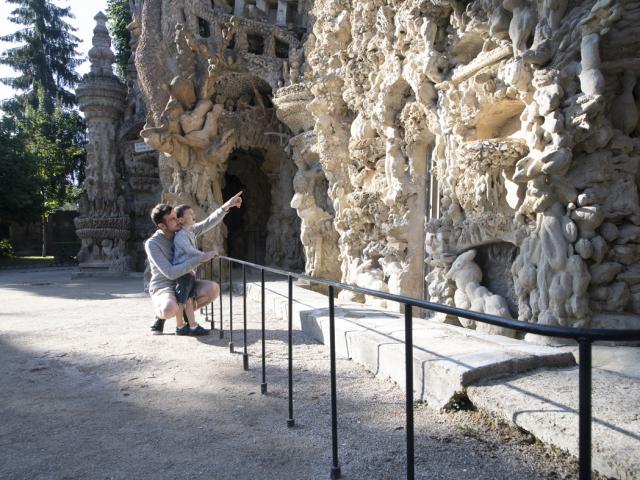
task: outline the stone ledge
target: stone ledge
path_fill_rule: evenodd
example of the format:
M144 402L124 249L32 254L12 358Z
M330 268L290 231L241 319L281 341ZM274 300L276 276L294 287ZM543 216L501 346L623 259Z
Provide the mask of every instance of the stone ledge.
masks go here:
M468 397L475 406L526 430L542 441L552 444L577 456L578 452L578 367L529 373L476 386L470 386L467 390ZM640 478L640 458L637 454L640 450L640 382L635 379L600 370L593 369L592 415L592 467L602 474L624 480Z
M467 387L471 384L538 368L568 367L576 364L570 349L532 345L522 341L480 333L470 330L414 317L414 386L417 400L424 400L433 408L440 409L467 392ZM365 305L338 303L335 310L336 351L339 356L352 359L379 376L392 379L403 388L405 384L404 349L404 319L402 314L374 308ZM293 319L294 328L300 329L321 343L328 343L329 327L328 299L324 295L294 286ZM276 315L287 316L287 283L283 282L266 282L266 306ZM260 301L260 288L258 283L247 283L248 297Z

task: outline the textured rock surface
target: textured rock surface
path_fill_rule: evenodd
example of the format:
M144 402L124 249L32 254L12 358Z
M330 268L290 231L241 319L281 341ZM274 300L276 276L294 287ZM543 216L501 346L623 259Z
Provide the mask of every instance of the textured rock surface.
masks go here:
M278 4L277 11L267 4L236 1L233 16L227 3L198 0L147 0L135 22L140 34L135 57L140 89L150 113L141 137L161 153L158 166L164 201L191 204L202 214L242 187L255 193L246 206L267 225L245 216L228 233L224 225L207 236L204 247L247 244L233 254L286 267L304 266L308 273L363 286L516 317L527 322L566 326L589 326L593 315L640 315L640 207L637 188L640 143L637 41L640 7L639 0L466 0L321 0ZM450 270L462 263L475 274L469 279ZM368 300L342 291L341 296L361 301Z

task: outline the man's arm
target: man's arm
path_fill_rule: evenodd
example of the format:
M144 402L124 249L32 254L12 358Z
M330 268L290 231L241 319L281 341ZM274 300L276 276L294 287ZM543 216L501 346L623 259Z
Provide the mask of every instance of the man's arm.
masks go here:
M171 280L175 280L181 276L195 269L200 262L200 256L196 258L173 266L170 261L166 257L164 253L158 245L153 242L145 242L145 251L150 262L154 264L165 277Z

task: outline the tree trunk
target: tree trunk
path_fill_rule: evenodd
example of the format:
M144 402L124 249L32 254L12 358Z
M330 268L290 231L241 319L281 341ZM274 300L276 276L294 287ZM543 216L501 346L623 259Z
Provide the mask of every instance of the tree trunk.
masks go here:
M47 223L47 219L44 215L41 217L42 245L42 257L48 256L47 255L47 233L46 229Z

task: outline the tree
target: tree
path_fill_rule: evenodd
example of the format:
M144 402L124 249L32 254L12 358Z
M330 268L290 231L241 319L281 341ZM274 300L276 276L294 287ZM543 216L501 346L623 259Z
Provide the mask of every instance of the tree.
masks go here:
M21 131L13 118L6 116L0 119L0 186L0 224L16 223L21 224L33 222L41 218L42 212L42 199L40 195L40 183L36 158L27 152L25 134Z
M132 20L129 0L107 0L107 14L110 33L112 37L116 56L116 68L118 74L123 81L126 77L127 64L131 55L131 50L130 46L131 34L127 27Z
M66 88L74 88L79 79L75 69L81 63L76 50L80 40L72 33L77 30L64 20L74 18L69 9L59 7L47 0L5 0L18 6L11 12L10 21L24 27L14 33L0 37L0 41L20 44L3 52L0 58L0 63L10 67L20 74L16 77L2 78L2 82L23 93L3 107L14 112L26 101L34 108L38 107L38 91L42 88L46 111L53 111L56 98L66 107L74 106L76 102L74 93Z
M43 98L44 93L41 89L37 108L27 104L23 117L18 124L24 138L24 152L36 161L36 177L39 189L36 195L40 200L40 208L43 231L43 257L47 249L45 230L49 214L62 207L66 202L77 201L80 191L77 186L82 182L86 157L84 145L86 141L84 121L76 110L65 109L59 99L55 101L52 112L47 111Z
M14 98L2 105L9 118L3 134L8 140L10 146L3 158L9 172L13 172L11 181L24 186L21 195L16 197L13 205L33 206L29 214L7 218L13 222L24 223L31 219L31 214L37 211L42 221L43 233L46 228L47 217L51 212L77 197L79 190L77 186L82 179L85 159L84 145L85 141L84 124L77 110L73 109L77 101L72 90L79 80L75 69L80 63L76 49L80 40L71 33L76 30L64 20L74 18L69 9L58 7L48 0L5 0L16 6L8 20L23 27L12 34L0 37L1 41L10 42L18 45L0 54L0 64L8 65L19 74L15 77L1 79L4 83L19 91ZM43 235L43 257L46 253L46 235Z

